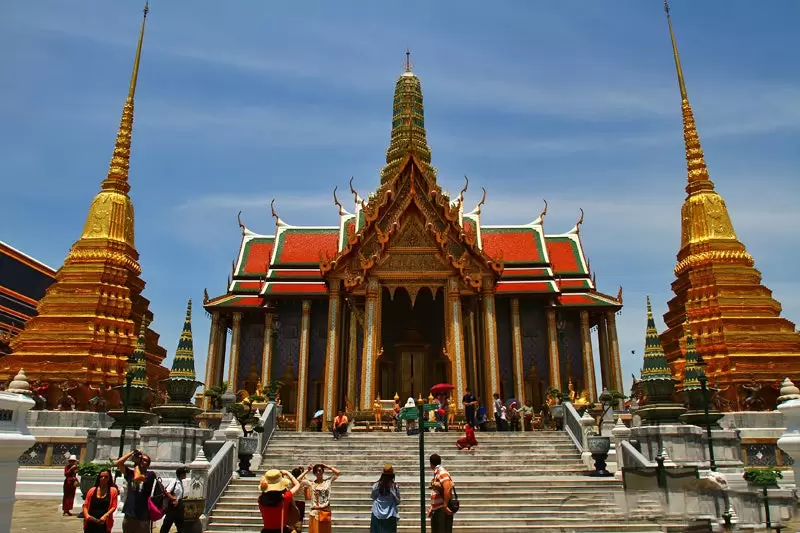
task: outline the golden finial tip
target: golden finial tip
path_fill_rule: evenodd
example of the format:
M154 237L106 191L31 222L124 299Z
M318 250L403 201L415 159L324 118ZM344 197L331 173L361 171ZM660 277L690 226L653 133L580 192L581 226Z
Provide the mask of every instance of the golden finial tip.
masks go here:
M411 72L412 70L412 64L410 58L411 53L409 48L407 48L406 51L406 59L404 64L405 70L405 72Z
M143 11L145 18L149 12L149 0L146 0L146 2Z
M668 0L664 0L664 7L665 11L669 16L670 10Z

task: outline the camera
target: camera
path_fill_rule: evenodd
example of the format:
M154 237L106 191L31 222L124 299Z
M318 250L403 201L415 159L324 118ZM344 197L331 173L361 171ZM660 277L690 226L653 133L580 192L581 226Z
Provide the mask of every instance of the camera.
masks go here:
M132 458L136 461L138 462L141 458L142 456L142 452L138 450L134 450L132 453Z

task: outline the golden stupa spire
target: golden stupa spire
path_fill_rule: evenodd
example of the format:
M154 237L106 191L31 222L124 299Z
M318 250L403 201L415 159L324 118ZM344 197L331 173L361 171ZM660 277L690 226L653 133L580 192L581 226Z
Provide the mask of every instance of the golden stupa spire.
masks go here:
M710 179L697 131L692 108L689 102L683 73L671 19L668 1L664 0L664 5L667 18L682 103L682 110L684 129L684 136L688 176L688 183L686 190L688 194L704 191L714 191L714 186Z
M90 208L81 238L86 239L105 239L118 242L134 248L134 217L133 206L128 195L130 188L128 177L131 149L131 140L134 117L134 99L137 82L147 15L149 11L149 0L145 4L128 94L125 102L107 177L103 180L100 193L96 196ZM140 271L137 262L136 269Z

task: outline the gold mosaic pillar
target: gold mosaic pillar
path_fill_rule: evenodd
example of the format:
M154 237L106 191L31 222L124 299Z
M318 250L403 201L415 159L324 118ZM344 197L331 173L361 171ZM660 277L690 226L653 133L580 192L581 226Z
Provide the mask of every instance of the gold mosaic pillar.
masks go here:
M324 403L323 407L325 412L324 417L325 421L329 422L333 420L335 411L339 406L335 405L338 380L339 358L339 333L338 328L340 312L340 293L339 280L333 279L330 284L329 291L329 301L327 327L327 341L326 346L323 391Z
M357 375L356 371L357 357L357 314L351 309L349 312L349 329L348 352L347 375L348 373L347 394L348 402L353 406L357 408L356 397L356 379Z
M231 337L229 368L228 379L228 386L227 390L235 393L239 390L237 381L241 326L242 312L233 312L233 321Z
M458 278L449 278L447 282L447 306L449 310L449 315L450 333L449 354L451 361L451 379L456 388L456 393L454 405L459 405L458 403L465 393L466 385L466 363L462 322L460 283Z
M548 345L548 352L550 371L549 379L550 383L550 388L557 389L563 393L561 379L559 355L558 336L556 320L556 311L553 307L546 310L547 325Z
M270 311L265 316L264 338L262 368L262 375L261 379L263 387L268 387L271 380L272 354L273 350L274 316ZM258 394L262 394L262 391L258 391Z
M225 316L220 316L219 321L219 328L217 338L216 356L213 362L214 368L212 372L214 376L214 385L220 385L224 380L225 362L227 346L228 326Z
M311 300L302 300L301 332L298 369L297 397L296 402L296 423L297 431L303 431L305 428L306 405L308 377L309 344L310 330L310 322Z
M580 330L582 345L582 353L584 378L584 387L589 391L589 399L594 402L597 398L597 392L595 380L595 370L593 356L593 351L591 339L591 334L589 320L589 314L587 310L580 310Z
M364 341L362 359L361 394L361 410L370 410L373 400L376 369L375 364L379 350L380 307L379 303L380 285L376 278L371 278L367 281L366 294L366 302L364 324Z
M623 383L619 347L615 317L615 311L606 311L608 342L609 352L608 357L610 362L609 377L612 384L610 387L619 392L623 392L624 387Z
M490 392L490 399L492 394L500 392L500 377L497 336L495 304L494 288L491 279L485 278L482 285L482 293L484 320L486 365L486 379L488 388ZM489 413L490 417L494 414L494 405L492 401L491 408ZM487 398L487 402L491 401Z
M205 376L204 377L205 389L206 391L217 384L217 377L215 372L216 366L216 360L219 356L218 350L219 346L218 337L220 333L220 316L215 311L212 315L212 320L209 337ZM211 398L204 398L204 407L207 411L211 406Z
M602 315L599 320L597 328L598 330L598 346L600 354L599 358L601 369L602 388L605 389L612 390L613 386L610 377L612 375L610 371L609 350L607 331L606 316Z
M513 372L514 376L515 396L519 401L522 406L526 405L525 400L524 373L523 361L522 340L519 302L519 298L511 298L511 326L513 357Z

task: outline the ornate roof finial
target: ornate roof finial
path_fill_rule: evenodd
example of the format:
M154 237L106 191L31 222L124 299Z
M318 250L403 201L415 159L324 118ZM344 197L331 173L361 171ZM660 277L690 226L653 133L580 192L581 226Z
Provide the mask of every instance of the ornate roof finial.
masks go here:
M583 224L584 220L584 212L582 208L579 208L580 212L580 216L579 219L576 224L568 233L573 234L579 234L580 232L580 226Z
M412 68L413 66L411 62L410 57L411 53L409 48L407 48L406 53L406 59L404 64L405 72L412 72Z
M282 220L280 218L278 214L274 208L275 199L274 197L271 201L270 205L271 209L271 213L274 219L275 219L276 227L278 227L286 225L286 223Z
M463 204L463 200L465 192L468 190L469 181L467 176L466 175L464 176L465 180L465 184L464 186L459 193L458 197L458 201L459 205Z
M482 197L473 212L479 215L480 215L481 211L481 206L485 204L486 196L486 191L485 187L481 187L482 189Z
M210 300L209 294L208 293L207 288L204 288L204 292L203 290L204 295L204 299L203 303L205 304L209 302Z
M546 199L544 199L544 207L537 218L530 224L533 225L540 225L543 223L543 219L547 214L548 205Z
M349 185L351 194L354 196L354 201L357 206L361 201L361 197L360 196L353 186L353 182L354 178L352 175L349 181Z
M238 224L242 231L242 235L244 236L246 231L246 228L242 221L241 216L242 211L240 210L237 215L237 220Z
M621 305L623 302L623 288L621 284L619 287L618 293L616 297L616 299Z
M345 213L345 211L342 205L339 201L336 194L338 187L336 185L333 191L334 204L339 208L339 216L343 216Z

